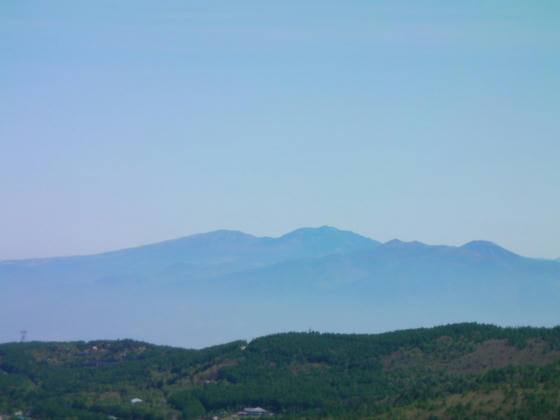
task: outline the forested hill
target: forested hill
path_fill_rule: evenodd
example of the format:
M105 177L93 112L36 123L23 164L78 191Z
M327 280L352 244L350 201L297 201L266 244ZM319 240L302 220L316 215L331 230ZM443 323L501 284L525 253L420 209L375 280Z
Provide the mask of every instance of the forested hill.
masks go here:
M276 417L297 418L464 418L560 418L560 327L549 329L524 328L506 329L493 326L468 323L425 329L406 330L375 335L320 334L315 332L278 334L256 339L250 342L238 341L201 350L191 350L153 345L129 340L58 343L33 342L0 344L0 415L12 415L17 412L25 417L36 419L106 419L110 416L125 419L191 419L209 417L230 418L236 411L248 406L260 406L274 413ZM134 397L143 401L133 404Z

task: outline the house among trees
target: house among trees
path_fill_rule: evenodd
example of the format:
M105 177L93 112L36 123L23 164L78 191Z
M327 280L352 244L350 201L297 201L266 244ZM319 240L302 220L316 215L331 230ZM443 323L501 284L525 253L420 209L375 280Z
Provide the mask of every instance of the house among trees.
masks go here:
M236 414L240 417L269 417L273 415L271 412L260 407L247 407L240 411Z

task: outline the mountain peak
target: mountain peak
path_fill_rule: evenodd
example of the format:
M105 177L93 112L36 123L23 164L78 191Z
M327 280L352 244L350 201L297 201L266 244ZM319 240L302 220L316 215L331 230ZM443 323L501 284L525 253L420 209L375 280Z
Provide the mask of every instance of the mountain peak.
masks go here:
M474 240L463 245L460 248L471 251L477 253L481 255L492 256L508 257L517 256L517 254L507 250L492 242L483 240Z
M250 239L255 238L255 236L236 230L221 229L205 233L192 236L204 236L208 238L216 239L221 240L231 240Z
M293 244L298 242L301 246L305 244L312 247L316 250L321 250L322 254L345 252L373 247L381 244L377 241L350 231L340 230L330 226L323 226L315 228L308 227L297 229L278 238L281 242Z
M317 235L334 234L345 232L348 231L343 231L331 226L324 225L319 227L307 227L299 228L282 236L282 237L299 236Z
M409 241L411 242L402 241L398 239L394 239L384 243L383 246L389 248L400 248L409 247L409 248L413 247L417 248L422 247L426 247L427 245L421 242L417 241Z

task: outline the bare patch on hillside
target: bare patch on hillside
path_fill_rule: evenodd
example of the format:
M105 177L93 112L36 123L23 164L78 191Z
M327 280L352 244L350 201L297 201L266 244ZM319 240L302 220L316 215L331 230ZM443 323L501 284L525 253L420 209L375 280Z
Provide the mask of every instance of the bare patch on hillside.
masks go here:
M231 360L233 361L228 361L214 365L206 369L195 374L193 378L194 383L204 383L216 381L218 377L219 372L222 368L227 367L234 366L238 364L238 360Z
M560 351L555 350L547 351L545 341L530 340L526 347L520 348L510 345L506 339L489 339L478 345L475 351L465 355L455 361L450 362L447 368L456 373L483 373L492 369L501 368L512 365L545 365L560 360Z
M424 353L419 348L407 349L400 349L385 357L383 363L385 371L391 371L395 369L409 369L419 367L431 369L442 369L456 374L483 373L489 370L514 365L545 365L560 360L560 350L547 350L546 342L538 340L530 340L526 346L521 348L512 345L505 339L489 339L477 345L472 352L457 354L444 354L440 351L436 355Z

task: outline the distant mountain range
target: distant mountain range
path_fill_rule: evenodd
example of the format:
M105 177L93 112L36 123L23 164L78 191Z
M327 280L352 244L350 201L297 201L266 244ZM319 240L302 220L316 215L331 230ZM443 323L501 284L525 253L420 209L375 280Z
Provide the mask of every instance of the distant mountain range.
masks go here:
M257 237L236 231L221 230L134 248L88 256L6 261L0 262L0 283L10 299L0 307L0 341L10 340L21 329L27 329L42 339L112 338L129 337L175 345L198 346L285 330L302 330L310 327L333 331L368 332L462 321L494 322L503 325L553 325L560 322L557 304L560 294L560 261L525 258L487 241L474 241L461 246L437 246L394 240L382 243L354 233L326 227L302 228L278 238Z
M177 280L189 283L226 274L267 266L278 263L316 257L350 253L379 246L381 243L354 233L324 226L320 228L301 228L278 238L257 237L237 231L220 230L144 246L88 256L66 257L5 261L0 262L0 280L56 281L58 285L62 283L77 284L89 284L97 282L155 282L159 285L166 280Z

